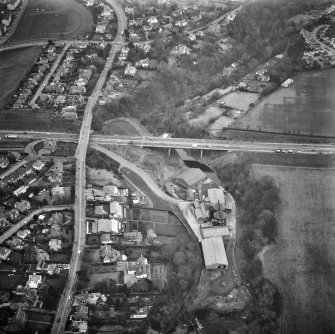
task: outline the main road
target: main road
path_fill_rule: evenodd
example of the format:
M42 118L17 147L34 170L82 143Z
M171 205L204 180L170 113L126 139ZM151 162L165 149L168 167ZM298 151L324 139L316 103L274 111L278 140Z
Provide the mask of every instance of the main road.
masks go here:
M77 148L76 153L76 170L75 191L76 195L75 202L75 231L73 251L71 261L71 266L66 285L64 289L62 297L59 303L54 323L51 332L53 334L63 333L68 315L71 309L72 297L72 293L75 286L76 278L76 273L79 268L81 255L85 242L86 231L85 226L85 208L86 206L84 192L86 181L85 165L87 148L89 140L92 117L92 112L100 94L109 70L112 66L116 54L120 49L123 43L122 32L127 28L127 20L124 12L121 6L117 0L106 0L113 8L117 16L118 22L118 31L113 45L103 70L95 87L91 95L88 100L85 110Z
M335 154L335 146L332 142L327 144L321 143L294 143L256 142L248 142L228 140L224 140L188 138L167 138L144 136L146 137L120 136L113 136L92 134L89 139L87 134L91 131L87 124L91 119L92 115L90 112L87 117L85 113L85 123L80 134L62 133L58 132L12 131L0 130L0 143L4 138L4 134L17 134L19 139L53 139L57 141L74 142L79 142L78 148L82 146L83 139L93 144L106 144L155 148L180 149L185 149L205 151L230 151L274 153L275 152L305 154L315 154L319 153L326 154ZM91 107L96 100L91 103Z

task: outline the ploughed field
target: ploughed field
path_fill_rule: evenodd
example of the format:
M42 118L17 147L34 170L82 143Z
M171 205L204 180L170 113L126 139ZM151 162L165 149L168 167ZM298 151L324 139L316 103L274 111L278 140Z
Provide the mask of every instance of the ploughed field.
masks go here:
M314 334L335 333L335 320L333 313L335 305L335 169L260 165L255 164L253 170L256 176L271 175L280 189L282 202L278 211L279 231L277 244L266 251L263 258L265 275L281 288L283 295L283 312L282 333L289 334Z
M300 73L294 77L294 83L287 88L280 88L270 95L262 100L259 104L252 109L243 117L230 126L234 128L267 131L272 132L311 135L330 136L334 136L335 120L335 96L334 92L335 80L335 69L320 71L312 71Z
M92 30L93 20L91 13L83 4L75 0L29 0L28 4L16 30L9 42L21 41L25 40L70 38L74 37L84 32L89 32Z

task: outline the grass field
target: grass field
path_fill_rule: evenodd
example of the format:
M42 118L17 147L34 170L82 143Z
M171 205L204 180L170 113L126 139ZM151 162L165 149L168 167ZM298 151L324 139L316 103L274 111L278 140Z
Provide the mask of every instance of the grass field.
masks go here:
M140 124L139 124L137 120L120 118L116 118L105 122L105 123L101 132L102 134L115 135L119 135L140 136L144 136L142 135L150 136L150 133Z
M335 332L335 320L333 313L335 306L335 272L334 268L335 262L335 224L335 169L322 169L287 167L260 165L254 165L254 172L255 176L269 175L273 177L281 192L282 204L278 212L279 228L279 234L277 244L264 253L264 274L282 289L284 305L282 329L282 334L322 334Z
M231 126L236 128L279 132L311 135L334 136L335 114L335 96L333 88L335 84L335 69L329 69L331 70L303 72L294 77L294 83L287 88L280 88L266 98L243 117Z
M29 0L28 4L17 28L10 41L18 41L45 38L49 39L56 38L73 38L81 33L91 31L93 26L93 19L90 11L81 4L75 0Z
M30 69L33 65L37 59L41 51L41 47L32 47L30 48L18 49L10 51L0 52L0 78L3 78L0 82L0 111L7 103L9 98L15 91L19 83Z
M45 131L68 132L78 133L80 129L81 124L81 120L69 121L62 119L52 119L51 115L46 111L37 111L10 110L6 111L0 111L0 129L5 130L32 130L41 131L42 128L44 132Z

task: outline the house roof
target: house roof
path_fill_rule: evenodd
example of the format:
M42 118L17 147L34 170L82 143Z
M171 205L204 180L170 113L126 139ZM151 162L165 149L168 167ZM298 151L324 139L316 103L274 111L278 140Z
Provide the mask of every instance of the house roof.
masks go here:
M224 245L222 237L212 237L210 238L206 238L201 241L204 256L205 266L208 267L220 265L221 266L228 266L228 262Z
M205 238L218 237L218 236L222 237L227 236L229 237L230 235L229 230L227 226L216 226L218 227L213 227L201 228L201 233L204 239Z
M206 174L204 172L197 168L191 168L186 171L178 175L177 174L176 180L186 187L191 187L203 181L207 178Z

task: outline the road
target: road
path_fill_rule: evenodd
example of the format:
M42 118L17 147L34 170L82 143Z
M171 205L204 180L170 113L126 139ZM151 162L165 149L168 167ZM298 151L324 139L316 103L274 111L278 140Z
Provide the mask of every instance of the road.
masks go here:
M119 170L122 170L123 166L131 170L138 175L154 194L158 197L169 203L178 204L179 200L175 199L163 192L149 175L140 168L134 164L123 158L119 155L109 150L98 145L94 145L90 144L92 148L103 153L114 160L118 162L120 166ZM124 173L124 178L127 179L127 174Z
M76 197L75 200L75 228L74 243L71 261L71 268L69 272L67 282L61 299L59 303L54 323L51 332L53 334L63 333L68 316L71 309L72 298L72 294L76 281L76 273L79 268L81 255L85 243L86 233L86 225L85 218L86 206L84 193L86 182L86 171L85 169L87 148L89 140L92 117L92 112L100 94L109 70L112 66L117 52L121 49L123 42L122 32L127 28L127 20L124 12L120 4L117 0L106 0L113 8L117 16L118 22L118 31L115 40L104 68L92 93L88 100L84 114L76 154L76 167L75 190Z
M268 153L274 153L276 149L281 149L282 153L305 154L335 154L335 144L305 143L284 143L262 142L249 142L226 140L187 138L166 138L145 136L145 137L94 135L90 136L89 140L93 145L100 144L108 144L130 146L154 148L183 149L209 151L226 151ZM19 139L53 139L59 141L76 142L90 131L85 124L83 133L83 127L80 135L68 133L28 131L12 131L0 130L0 134L11 133L18 134ZM85 121L91 119L91 115Z
M3 179L17 170L28 162L27 160L23 160L19 162L14 165L6 171L4 172L0 175L0 179Z
M56 205L54 206L42 207L42 208L32 211L31 213L14 225L0 236L0 244L1 244L7 239L22 228L24 226L32 220L35 215L38 215L44 213L42 212L58 211L69 210L73 210L73 205Z
M69 48L71 44L70 43L66 43L62 51L58 56L56 60L46 76L35 93L29 104L30 107L34 107L37 100L45 87L48 83L51 77L54 73L58 67L62 59L66 52Z
M189 33L193 33L197 32L201 30L205 30L210 26L216 23L218 23L225 19L226 18L230 15L234 15L239 11L241 10L242 6L239 6L233 10L222 15L216 19L200 27L198 27L194 29L188 31Z
M181 149L185 149L209 151L234 151L249 152L274 153L276 149L281 149L283 153L310 154L315 154L319 153L328 154L335 154L335 145L331 144L319 144L285 143L250 142L229 141L208 139L169 138L151 137L140 137L110 136L92 135L90 139L92 143L122 145L127 145L139 147Z

